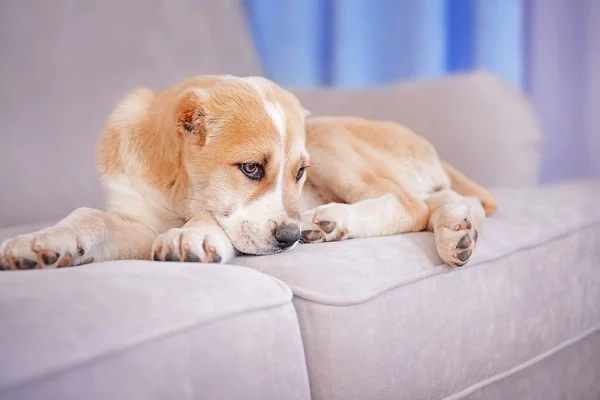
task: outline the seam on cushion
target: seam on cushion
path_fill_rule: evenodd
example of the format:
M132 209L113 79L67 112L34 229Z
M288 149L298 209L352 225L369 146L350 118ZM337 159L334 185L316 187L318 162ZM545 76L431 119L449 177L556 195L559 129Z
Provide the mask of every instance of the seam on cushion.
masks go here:
M380 295L388 291L428 278L449 273L456 273L509 257L550 243L579 233L582 231L597 227L600 227L600 221L593 221L593 222L572 228L566 232L561 233L538 242L523 245L511 252L493 255L479 260L474 260L473 263L459 269L453 268L443 265L438 265L423 273L415 275L398 283L386 284L372 288L374 293L362 297L357 299L341 300L336 300L323 296L316 292L307 290L291 285L289 285L295 296L314 303L319 304L333 306L348 306L360 304L375 298Z
M33 377L29 377L8 385L0 390L0 397L8 393L25 385L63 373L65 371L87 365L102 359L114 356L131 350L166 338L172 336L188 332L229 318L234 318L249 313L253 313L283 307L290 304L295 313L295 308L292 301L292 292L290 288L277 279L269 276L285 290L285 300L270 303L235 311L222 315L210 320L204 320L187 325L182 326L175 329L151 336L126 345L108 350L81 360L76 361L49 371L43 372ZM299 324L297 317L296 324Z
M526 369L555 354L600 331L600 324L599 324L570 339L561 343L546 351L520 364L501 373L495 375L471 386L459 392L442 399L444 400L459 400L481 389L511 376Z

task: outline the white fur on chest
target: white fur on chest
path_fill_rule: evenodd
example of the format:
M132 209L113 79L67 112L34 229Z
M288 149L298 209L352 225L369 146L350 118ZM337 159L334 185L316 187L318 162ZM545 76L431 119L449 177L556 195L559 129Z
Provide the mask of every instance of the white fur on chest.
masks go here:
M120 212L136 219L150 226L160 233L172 228L182 226L183 222L179 214L172 207L166 199L157 191L142 183L135 183L129 178L121 174L120 176L104 178L102 182L106 192L106 207L108 211Z

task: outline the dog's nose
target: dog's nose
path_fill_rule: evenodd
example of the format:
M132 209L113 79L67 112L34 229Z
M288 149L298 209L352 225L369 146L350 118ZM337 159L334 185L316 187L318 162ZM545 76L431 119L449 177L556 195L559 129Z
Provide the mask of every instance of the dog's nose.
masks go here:
M275 239L278 241L280 249L285 249L290 247L296 242L300 239L300 230L297 224L285 224L277 227L274 232Z

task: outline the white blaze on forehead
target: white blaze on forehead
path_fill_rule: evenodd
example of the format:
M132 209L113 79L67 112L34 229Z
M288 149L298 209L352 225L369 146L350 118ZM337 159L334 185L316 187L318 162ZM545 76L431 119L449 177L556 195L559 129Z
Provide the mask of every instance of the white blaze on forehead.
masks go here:
M265 102L265 107L267 112L273 121L274 125L279 132L281 140L281 148L279 168L277 179L276 187L275 191L282 191L283 183L283 178L285 163L285 119L281 105L279 103Z
M280 135L283 144L285 141L285 130L286 132L285 115L283 109L280 103L276 100L274 94L273 97L273 101L267 99L267 92L273 93L272 88L265 85L260 82L255 78L249 77L244 80L257 91L261 96L267 113L271 118L276 129Z
M264 104L265 110L270 117L273 123L275 128L279 134L281 141L281 148L279 168L276 184L275 192L281 195L281 201L283 194L283 178L285 162L286 129L286 121L284 111L280 103L276 100L273 94L273 101L267 99L267 91L273 92L271 88L261 83L257 78L249 77L244 80L260 93Z
M285 143L285 119L283 110L281 106L278 102L271 102L265 100L265 108L268 114L271 118L282 140L282 143Z

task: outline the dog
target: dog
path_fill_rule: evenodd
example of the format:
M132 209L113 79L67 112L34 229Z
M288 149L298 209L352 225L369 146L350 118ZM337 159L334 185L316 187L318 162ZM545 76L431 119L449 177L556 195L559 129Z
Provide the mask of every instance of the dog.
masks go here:
M96 163L106 202L106 211L84 208L78 209L52 227L6 240L0 247L0 269L30 269L63 267L120 259L152 259L158 261L226 263L237 254L262 255L277 253L291 249L299 242L309 243L388 235L429 229L434 232L437 250L444 263L463 266L473 254L485 215L495 211L496 201L487 191L441 161L430 143L400 125L353 118L312 118L292 93L262 77L201 76L186 80L166 90L155 93L146 88L139 88L128 94L109 116L96 148Z
M308 120L306 124L307 148L314 166L308 177L302 195L302 206L305 211L302 218L302 241L308 243L390 235L427 230L433 231L438 254L445 263L454 266L464 266L473 254L485 216L494 213L498 204L489 192L440 159L434 147L424 138L396 123L345 117L322 117Z

